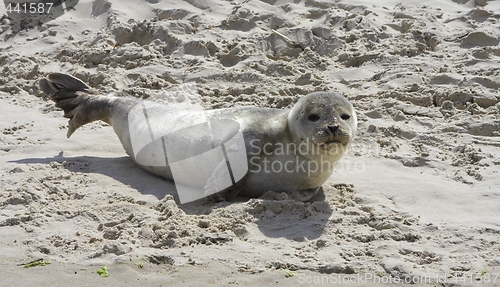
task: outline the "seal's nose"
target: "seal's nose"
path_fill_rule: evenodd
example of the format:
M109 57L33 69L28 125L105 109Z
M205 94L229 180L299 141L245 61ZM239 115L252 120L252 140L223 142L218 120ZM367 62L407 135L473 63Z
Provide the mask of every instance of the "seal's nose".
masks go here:
M338 130L339 127L337 126L328 126L328 128L331 132L334 136Z

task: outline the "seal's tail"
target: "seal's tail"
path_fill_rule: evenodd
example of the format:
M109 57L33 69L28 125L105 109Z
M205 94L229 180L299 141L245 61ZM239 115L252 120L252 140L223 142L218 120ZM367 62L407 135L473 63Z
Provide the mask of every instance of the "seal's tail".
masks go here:
M73 134L76 129L88 123L98 120L103 120L107 122L109 113L107 104L102 104L108 101L103 101L101 96L93 95L92 89L80 80L72 76L59 73L51 73L45 78L40 80L39 84L44 93L48 95L51 100L55 102L56 107L63 109L64 113L64 117L69 118L69 128L67 134L68 139Z

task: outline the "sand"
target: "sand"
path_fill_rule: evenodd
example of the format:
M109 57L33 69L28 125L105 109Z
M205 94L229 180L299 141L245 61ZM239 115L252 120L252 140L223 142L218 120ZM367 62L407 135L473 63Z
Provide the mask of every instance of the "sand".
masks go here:
M415 5L399 1L253 0L248 1L148 0L81 0L62 16L32 28L8 19L4 7L0 7L0 222L0 286L105 286L260 286L345 286L402 285L412 281L424 286L476 285L497 287L500 283L500 176L500 45L500 1L472 0L419 1ZM111 127L101 122L88 124L66 140L67 121L38 88L38 80L51 71L72 74L103 93L120 90L136 97L162 101L165 94L185 84L194 85L207 110L245 105L289 109L297 99L313 91L334 90L344 94L354 105L359 117L358 136L324 187L324 199L304 204L270 192L261 198L238 198L236 202L198 202L180 205L174 184L141 170L126 155ZM50 265L23 268L22 264L41 258ZM105 265L111 275L105 279L94 272Z

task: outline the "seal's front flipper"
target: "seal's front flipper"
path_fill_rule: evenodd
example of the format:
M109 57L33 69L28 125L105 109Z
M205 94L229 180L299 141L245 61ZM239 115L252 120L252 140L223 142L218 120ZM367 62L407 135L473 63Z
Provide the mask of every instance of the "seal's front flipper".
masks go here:
M219 193L219 194L225 201L230 202L235 201L237 197L241 190L238 188L230 188L225 191Z
M318 187L316 188L309 189L303 190L298 190L290 192L289 193L290 197L298 201L304 202L311 201L317 195L321 188L322 187Z
M217 203L222 202L231 202L235 201L237 197L241 190L237 189L230 188L224 191L212 194L206 197L207 202Z
M73 134L76 129L88 123L98 120L102 120L108 122L109 114L109 101L104 100L102 96L93 95L91 88L77 78L67 75L59 73L53 73L44 78L39 81L40 87L44 93L48 95L51 100L55 102L55 106L64 110L64 117L69 118L69 127L67 135L68 139Z

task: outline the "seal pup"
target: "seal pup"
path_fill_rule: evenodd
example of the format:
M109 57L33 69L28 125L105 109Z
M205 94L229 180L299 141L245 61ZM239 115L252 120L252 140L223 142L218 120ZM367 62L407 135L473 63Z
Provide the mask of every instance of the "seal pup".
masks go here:
M352 104L341 94L334 92L315 92L300 98L291 109L282 109L247 107L238 107L203 111L209 120L225 119L237 122L243 137L247 160L248 170L240 180L224 191L230 191L231 196L238 194L251 197L258 197L268 191L283 192L300 201L307 201L314 197L323 183L331 176L336 163L342 156L355 136L357 128L357 117ZM77 78L59 73L52 73L39 82L41 90L64 111L64 117L69 118L68 138L80 127L91 122L101 120L111 125L119 138L127 154L142 168L167 179L173 180L171 165L166 157L165 166L151 166L140 162L134 152L131 131L134 127L130 126L130 114L134 108L141 104L141 100L122 94L98 95L88 86ZM191 133L189 138L176 138L176 143L187 148L195 142L203 142L202 138L195 133ZM188 112L175 120L190 121L190 116L197 112ZM159 125L167 133L172 127ZM144 125L143 121L136 122L139 126Z

